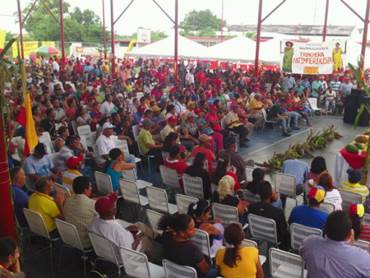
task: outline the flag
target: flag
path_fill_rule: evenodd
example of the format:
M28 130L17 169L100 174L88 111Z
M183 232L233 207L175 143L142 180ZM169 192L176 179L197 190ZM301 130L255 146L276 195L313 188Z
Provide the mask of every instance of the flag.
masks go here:
M17 117L17 122L23 127L25 131L24 135L25 139L24 155L29 155L30 153L38 143L38 138L32 113L32 103L30 95L31 94L27 92L24 98L24 102Z
M5 46L6 32L5 30L0 29L0 48L3 49L4 49Z

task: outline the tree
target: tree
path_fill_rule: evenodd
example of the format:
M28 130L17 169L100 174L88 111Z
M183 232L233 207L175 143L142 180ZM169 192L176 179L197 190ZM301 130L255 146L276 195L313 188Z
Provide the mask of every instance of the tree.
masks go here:
M215 35L216 31L220 30L222 21L208 9L201 11L196 11L194 10L188 13L180 24L180 28L184 30L183 34L202 35ZM224 26L226 26L226 22L224 20Z
M66 41L74 41L94 43L102 43L103 37L100 19L93 11L88 9L83 11L78 8L74 8L71 12L69 3L64 2L64 33ZM51 15L47 11L42 3L38 3L25 23L25 29L30 35L32 39L37 40L60 41L60 32L59 25ZM59 20L59 0L49 0L44 2L58 19ZM31 5L30 3L24 10L25 14L30 9Z

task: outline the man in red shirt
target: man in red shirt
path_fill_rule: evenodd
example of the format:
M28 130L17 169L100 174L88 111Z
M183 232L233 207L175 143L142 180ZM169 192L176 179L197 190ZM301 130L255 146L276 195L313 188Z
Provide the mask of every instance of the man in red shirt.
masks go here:
M215 161L215 155L211 149L210 138L209 136L205 134L201 134L199 137L199 140L200 144L193 149L191 156L194 157L198 154L196 153L203 153L208 163L208 168L209 172L212 172L213 170L213 164Z
M169 153L169 157L164 160L164 166L168 167L168 168L176 170L176 172L180 175L182 175L184 173L188 166L185 160L180 158L180 145L174 145L170 148Z

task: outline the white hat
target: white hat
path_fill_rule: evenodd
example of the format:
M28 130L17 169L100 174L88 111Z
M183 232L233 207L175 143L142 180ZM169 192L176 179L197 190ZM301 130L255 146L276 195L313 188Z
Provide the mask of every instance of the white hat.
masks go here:
M106 124L105 122L102 128L102 130L109 129L113 129L114 128L114 124L113 126L110 122L106 122Z

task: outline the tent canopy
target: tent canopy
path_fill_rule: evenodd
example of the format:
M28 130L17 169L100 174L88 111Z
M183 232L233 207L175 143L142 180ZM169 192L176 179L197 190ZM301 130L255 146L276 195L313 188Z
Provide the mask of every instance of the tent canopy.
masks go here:
M234 61L247 62L249 63L254 62L255 50L256 43L252 40L242 36L232 38L221 43L215 45L209 48L207 54L209 59L222 60Z
M134 57L149 57L174 58L174 35L173 35L166 38L156 42L150 44L140 48L136 48L131 52L125 53L125 56ZM179 35L178 38L178 54L179 58L196 58L194 59L204 58L208 48L198 43Z

